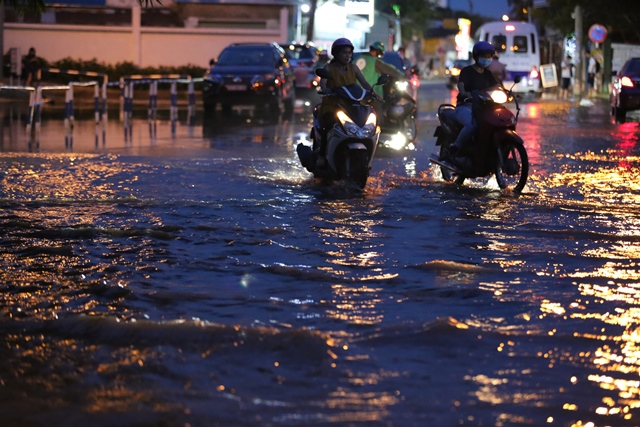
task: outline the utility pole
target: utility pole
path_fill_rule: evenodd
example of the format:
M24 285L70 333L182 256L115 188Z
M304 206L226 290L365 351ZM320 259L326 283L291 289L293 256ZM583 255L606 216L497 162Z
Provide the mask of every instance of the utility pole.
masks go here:
M315 15L317 7L317 0L311 0L307 30L306 39L307 42L312 42L314 39L314 27Z
M574 68L575 70L573 91L574 97L579 98L582 96L585 73L584 63L583 40L583 30L582 9L580 5L576 5L574 12L574 25L575 41Z

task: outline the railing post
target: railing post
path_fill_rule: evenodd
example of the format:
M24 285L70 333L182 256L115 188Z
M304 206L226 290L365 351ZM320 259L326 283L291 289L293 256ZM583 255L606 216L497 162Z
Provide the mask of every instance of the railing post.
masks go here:
M171 83L171 104L170 109L171 129L172 135L175 136L176 132L176 125L178 113L177 108L177 80L173 80Z
M188 87L188 98L189 102L188 113L189 126L193 126L195 123L195 97L194 84L192 80L189 80Z

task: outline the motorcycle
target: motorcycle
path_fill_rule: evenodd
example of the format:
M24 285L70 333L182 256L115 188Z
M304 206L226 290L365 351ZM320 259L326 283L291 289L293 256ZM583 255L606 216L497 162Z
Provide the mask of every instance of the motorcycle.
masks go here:
M380 146L394 150L412 149L417 135L417 129L415 119L417 112L417 105L415 100L409 93L412 83L410 80L396 80L385 87L385 92L384 101L382 107L383 115L381 129L381 138Z
M462 127L455 119L455 106L448 104L441 104L438 109L439 126L435 129L436 146L440 146L440 156L431 155L429 160L440 167L442 178L449 182L453 181L458 185L462 185L465 179L495 176L498 186L502 189L509 189L516 193L520 193L526 184L529 168L528 156L522 138L515 132L520 110L518 101L513 92L513 87L520 79L516 77L514 84L510 89L501 88L490 93L485 91L475 91L472 95L472 114L478 125L471 147L468 152L452 159L449 158L450 146L456 139ZM515 101L516 115L502 104Z
M337 97L339 106L336 111L337 122L330 129L326 130L326 152L322 159L325 166L319 166L318 160L323 133L320 114L320 104L316 105L313 112L313 126L310 133L310 138L313 143L312 147L302 143L298 144L296 150L301 163L308 171L313 173L314 177L330 181L343 181L351 182L363 189L366 184L380 134L377 116L370 103L374 98L373 91L367 91L360 86L356 84L334 88L328 93L319 92L320 96L326 96ZM317 69L316 74L323 78L330 78L327 70ZM383 75L378 80L377 85L385 84L389 76Z

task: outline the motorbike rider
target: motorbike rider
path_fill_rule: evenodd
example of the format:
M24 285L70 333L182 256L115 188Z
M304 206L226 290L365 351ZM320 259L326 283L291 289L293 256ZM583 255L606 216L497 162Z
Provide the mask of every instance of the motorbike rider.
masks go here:
M455 119L463 126L456 140L450 147L447 158L440 160L450 161L457 165L461 163L461 158L470 147L470 143L477 127L472 115L472 92L476 90L490 90L498 88L499 84L494 75L488 68L492 61L493 55L495 51L493 47L489 42L481 41L475 44L472 50L473 64L463 67L459 76L457 102L455 112Z
M314 66L314 70L318 68L323 68L329 61L329 57L328 53L326 49L322 49L319 53L318 55L318 59L315 65Z
M355 64L351 63L354 47L350 40L346 38L338 38L333 43L331 49L331 54L333 57L323 68L329 72L330 78L321 78L320 83L321 92L327 92L334 88L358 83L368 91L372 90L371 84L369 84L360 70ZM320 121L322 128L322 139L320 143L320 147L318 159L318 166L325 167L326 139L327 133L337 121L336 113L336 109L339 104L337 98L329 96L324 96L320 106Z
M399 80L406 80L406 75L391 64L384 62L381 58L384 54L385 48L383 43L377 41L370 45L370 51L361 55L356 62L356 64L360 69L365 78L370 85L374 85L382 74L388 74L392 79ZM376 93L382 97L384 96L383 86L376 86L375 89Z

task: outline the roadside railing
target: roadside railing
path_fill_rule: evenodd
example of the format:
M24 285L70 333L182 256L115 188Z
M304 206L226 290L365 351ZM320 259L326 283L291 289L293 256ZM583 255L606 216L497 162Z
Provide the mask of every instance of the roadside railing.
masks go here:
M170 84L170 112L171 134L175 137L178 120L178 84L187 84L188 100L187 123L191 128L195 123L195 98L194 83L202 80L202 78L193 79L190 75L170 74L153 74L151 75L132 75L120 77L119 86L121 90L121 119L124 123L125 129L125 140L132 138L132 118L133 112L134 90L135 85L148 85L148 118L150 122L154 122L157 118L158 100L158 84ZM155 127L150 127L150 131L155 131Z
M65 128L65 146L69 148L73 147L73 132L75 121L74 94L74 87L89 86L94 86L94 113L96 129L95 144L99 145L100 135L102 135L102 143L106 145L106 131L108 118L107 99L107 86L117 86L120 90L120 119L124 123L125 143L132 139L134 91L135 85L148 84L148 117L150 126L151 138L155 137L158 106L158 85L163 84L170 84L170 110L171 134L175 137L178 120L178 84L187 84L188 107L187 116L187 123L191 131L195 123L196 97L195 99L194 83L201 82L202 78L193 78L189 75L173 74L135 75L124 76L115 82L109 82L106 74L88 71L66 70L55 68L45 68L40 73L48 73L95 78L89 81L74 81L61 85L17 86L0 86L0 91L20 91L29 93L29 108L26 127L30 147L34 144L39 148L42 116L42 111L45 101L44 93L51 91L65 90L64 124Z

